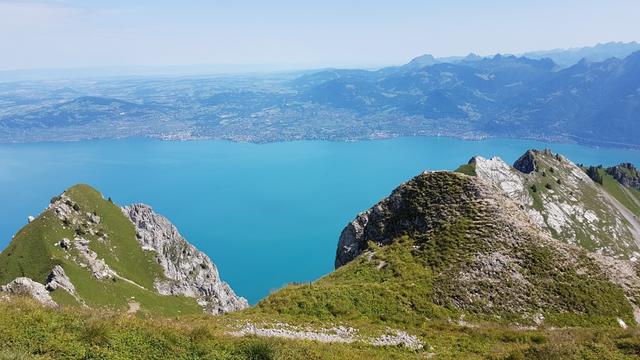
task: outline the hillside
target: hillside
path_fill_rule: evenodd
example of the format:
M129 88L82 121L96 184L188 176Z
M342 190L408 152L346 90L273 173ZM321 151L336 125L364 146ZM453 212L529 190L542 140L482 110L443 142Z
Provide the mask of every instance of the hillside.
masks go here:
M359 216L342 231L336 254L337 271L310 285L291 286L266 299L257 306L289 314L319 316L330 319L344 317L403 323L450 317L469 316L485 320L535 324L548 323L555 326L593 323L615 325L620 319L627 323L640 322L640 280L633 263L605 258L557 241L546 235L517 204L491 184L480 178L451 172L434 172L421 174L393 191L390 196Z
M41 300L59 305L75 305L164 314L169 315L202 313L204 311L216 313L241 309L247 306L246 300L237 297L228 285L219 279L217 269L208 257L186 242L168 220L156 214L147 206L139 204L121 209L88 185L77 185L52 199L48 208L16 234L9 245L0 255L0 284L8 284L4 289L13 292L29 292L31 288L49 290L42 293Z

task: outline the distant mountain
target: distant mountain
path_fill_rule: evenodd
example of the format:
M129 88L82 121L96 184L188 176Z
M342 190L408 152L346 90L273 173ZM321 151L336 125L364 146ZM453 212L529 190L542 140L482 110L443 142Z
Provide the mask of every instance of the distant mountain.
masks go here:
M640 128L637 121L640 113L640 52L636 52L623 59L612 58L601 62L589 62L584 60L573 66L555 73L548 79L532 84L524 91L505 102L503 111L497 115L495 121L489 121L486 128L489 133L534 133L563 134L570 138L595 144L632 144L637 145L640 138Z
M251 77L148 78L101 81L0 84L0 142L17 142L71 140L141 136L165 139L222 139L238 141L261 142L320 139L327 140L375 139L402 136L450 136L469 139L493 137L525 138L608 146L640 148L640 91L640 51L618 58L609 55L625 54L639 45L613 43L588 48L592 56L565 67L542 55L531 57L507 55L437 58L431 55L420 56L403 65L374 70L352 69L327 69L297 73L262 75ZM596 54L609 54L601 62Z
M612 57L621 59L626 57L632 53L640 50L640 43L634 41L629 43L619 42L610 42L587 47L564 49L558 49L543 51L535 51L522 54L522 56L534 59L549 58L562 67L566 67L574 65L583 59L593 62L603 61Z
M324 82L304 83L304 79L298 79L296 83L304 98L310 102L352 111L364 116L372 116L419 117L429 122L434 129L446 134L455 120L456 128L486 136L527 137L570 140L585 143L630 146L640 146L640 129L636 120L640 114L640 52L636 52L623 59L611 58L601 62L584 61L557 72L555 62L547 58L535 60L523 57L497 55L490 58L476 58L455 63L438 63L417 68L412 66L368 72L340 71L315 73L315 80L324 78ZM398 123L396 130L400 135L409 131Z
M139 119L145 116L152 116L160 113L160 109L156 106L145 105L117 99L91 96L82 96L69 101L62 102L36 108L20 116L13 116L4 118L0 117L0 124L12 127L25 129L35 127L58 127L75 126L102 121L109 121L114 122L124 119Z

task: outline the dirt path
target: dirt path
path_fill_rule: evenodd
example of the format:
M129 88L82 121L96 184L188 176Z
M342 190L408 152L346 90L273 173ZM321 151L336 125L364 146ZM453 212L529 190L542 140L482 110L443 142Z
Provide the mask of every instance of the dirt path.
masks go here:
M377 337L363 337L358 335L358 330L353 328L339 326L327 329L308 329L290 325L285 323L261 324L245 323L239 330L227 332L228 335L241 337L246 336L272 337L299 340L308 340L326 343L347 343L362 342L377 346L397 346L401 345L416 350L421 349L425 346L421 340L417 337L400 330L387 329L387 332Z

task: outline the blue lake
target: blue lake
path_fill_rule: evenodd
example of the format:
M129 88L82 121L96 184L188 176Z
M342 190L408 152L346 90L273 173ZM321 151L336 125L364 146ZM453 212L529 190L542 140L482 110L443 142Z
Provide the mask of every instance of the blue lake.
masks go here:
M347 142L306 141L257 145L219 141L169 142L141 139L12 145L0 145L0 248L4 248L18 229L25 225L27 216L37 214L47 206L50 198L75 183L89 183L121 205L143 201L171 220L188 240L207 253L218 266L222 277L240 294L253 303L289 282L310 281L332 271L336 245L341 229L359 213L387 195L398 185L424 170L454 169L474 155L499 156L511 164L527 149L548 147L567 156L575 162L610 165L621 162L640 163L640 151L594 148L568 144L547 144L533 141L505 140L464 141L446 138L401 138L390 140Z

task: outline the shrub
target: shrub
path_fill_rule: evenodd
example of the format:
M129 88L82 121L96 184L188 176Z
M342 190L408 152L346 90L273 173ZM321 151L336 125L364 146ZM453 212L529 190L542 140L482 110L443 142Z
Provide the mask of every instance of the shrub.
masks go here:
M250 360L270 360L275 359L273 347L269 343L256 341L245 344L241 347L241 352L245 359Z
M90 344L98 346L104 346L108 344L110 336L110 331L108 323L104 321L96 320L88 320L85 324L85 330L83 334L84 340Z

